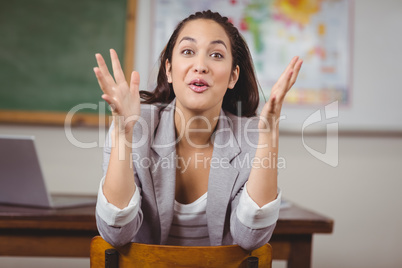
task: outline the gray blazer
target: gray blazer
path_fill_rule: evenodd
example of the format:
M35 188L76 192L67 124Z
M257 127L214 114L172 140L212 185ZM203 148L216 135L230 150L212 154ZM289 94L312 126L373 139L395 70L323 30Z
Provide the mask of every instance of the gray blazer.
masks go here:
M134 127L133 148L133 158L135 181L141 196L140 211L131 222L122 227L109 226L96 214L98 230L105 240L116 247L131 242L154 244L166 244L173 217L174 209L176 166L176 154L175 145L176 137L174 123L175 101L162 110L153 105L141 105L141 118ZM258 118L241 118L222 110L214 136L213 158L216 164L211 164L208 185L207 209L206 214L211 245L222 245L239 244L243 249L251 250L259 247L268 242L276 224L260 229L251 229L240 222L236 215L236 210L243 187L248 179L251 168L251 161L254 156L258 139ZM110 131L104 151L104 160L103 167L106 175L110 154Z

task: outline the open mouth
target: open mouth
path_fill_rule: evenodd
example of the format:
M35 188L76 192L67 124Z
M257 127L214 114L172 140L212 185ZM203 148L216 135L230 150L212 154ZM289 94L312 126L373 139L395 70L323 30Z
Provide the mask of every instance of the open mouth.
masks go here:
M196 83L192 84L199 87L204 86L206 85L202 83L201 83Z
M208 89L209 85L205 80L201 79L196 79L192 81L191 82L189 85L192 90L198 93L204 92L204 91Z

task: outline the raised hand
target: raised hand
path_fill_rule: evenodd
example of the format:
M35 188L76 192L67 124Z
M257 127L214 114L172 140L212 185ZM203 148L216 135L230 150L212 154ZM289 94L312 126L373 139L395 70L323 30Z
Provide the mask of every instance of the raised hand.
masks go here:
M268 133L275 134L274 131L276 132L279 121L281 111L284 99L287 93L295 83L303 62L299 57L294 57L289 64L278 80L272 88L270 98L264 106L260 114L259 129L262 130L261 133Z
M128 84L123 73L117 53L114 49L110 49L110 54L112 65L114 78L110 73L104 60L100 54L96 54L96 59L99 66L94 68L94 72L96 76L101 89L103 92L102 98L110 105L116 126L118 125L118 129L121 133L123 131L126 133L130 132L140 116L140 103L139 88L140 78L138 72L132 72L130 86Z

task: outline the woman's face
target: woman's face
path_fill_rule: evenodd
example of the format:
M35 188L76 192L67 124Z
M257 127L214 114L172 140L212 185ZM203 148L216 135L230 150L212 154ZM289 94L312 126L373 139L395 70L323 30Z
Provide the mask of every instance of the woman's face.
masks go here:
M232 57L230 40L225 31L220 25L212 20L198 19L186 23L179 35L172 53L172 63L166 61L166 73L168 78L168 82L172 83L176 98L176 107L185 111L190 111L197 114L208 112L219 113L226 90L231 89L235 86L239 75L239 66L232 70Z

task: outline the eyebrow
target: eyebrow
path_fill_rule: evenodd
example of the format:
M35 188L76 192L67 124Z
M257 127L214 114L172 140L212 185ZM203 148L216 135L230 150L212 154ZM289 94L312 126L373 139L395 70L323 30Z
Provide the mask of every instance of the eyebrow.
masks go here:
M188 41L192 42L197 43L197 42L194 38L186 36L182 38L179 43L183 42L184 41ZM210 44L222 44L227 50L227 47L224 41L218 39L218 40L211 41Z

